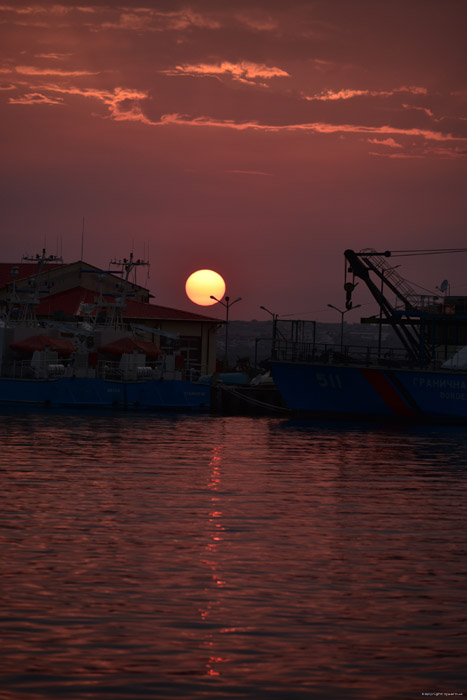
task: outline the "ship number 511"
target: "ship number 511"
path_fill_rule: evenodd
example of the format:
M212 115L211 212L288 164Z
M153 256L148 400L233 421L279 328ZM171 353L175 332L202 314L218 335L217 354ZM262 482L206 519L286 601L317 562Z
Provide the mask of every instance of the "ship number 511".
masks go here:
M317 373L316 378L319 385L323 388L331 387L333 389L342 389L342 384L339 375L328 374L327 376L323 373Z

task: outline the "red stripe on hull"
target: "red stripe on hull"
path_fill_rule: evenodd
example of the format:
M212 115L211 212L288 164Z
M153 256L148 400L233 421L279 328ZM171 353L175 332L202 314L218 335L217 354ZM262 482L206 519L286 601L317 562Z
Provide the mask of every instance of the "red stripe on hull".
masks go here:
M381 370L371 369L360 369L361 373L386 404L396 415L403 416L413 416L417 414L410 408L394 387L384 375Z

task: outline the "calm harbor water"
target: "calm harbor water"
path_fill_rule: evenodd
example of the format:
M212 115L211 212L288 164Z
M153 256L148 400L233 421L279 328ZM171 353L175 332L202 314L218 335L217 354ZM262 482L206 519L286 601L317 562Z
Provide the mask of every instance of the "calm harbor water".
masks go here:
M1 700L45 700L50 698L120 700L192 698L283 700L417 698L467 694L466 549L467 430L456 427L404 427L290 421L281 418L45 413L4 413L0 416L1 546L0 696Z

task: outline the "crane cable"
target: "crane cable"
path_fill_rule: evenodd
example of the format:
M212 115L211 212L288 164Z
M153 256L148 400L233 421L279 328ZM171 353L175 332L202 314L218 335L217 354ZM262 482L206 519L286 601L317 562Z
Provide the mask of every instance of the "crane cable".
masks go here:
M467 248L447 248L443 249L434 249L418 250L414 249L410 250L399 250L391 251L391 257L406 257L410 256L431 255L435 255L453 253L463 253L467 252Z

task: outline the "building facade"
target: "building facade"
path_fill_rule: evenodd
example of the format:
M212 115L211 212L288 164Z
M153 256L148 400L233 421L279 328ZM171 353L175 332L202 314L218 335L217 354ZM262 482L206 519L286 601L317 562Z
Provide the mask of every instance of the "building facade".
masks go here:
M12 342L27 333L27 324L40 323L63 330L72 325L99 332L103 344L130 332L140 338L156 343L164 355L174 354L183 356L186 370L202 375L214 373L216 368L216 334L221 320L203 315L149 303L152 296L148 289L125 276L124 271L102 270L83 261L66 264L54 261L41 266L32 262L12 264L0 263L0 308L2 315L12 321L18 320L24 309L28 309L27 323L18 326Z

